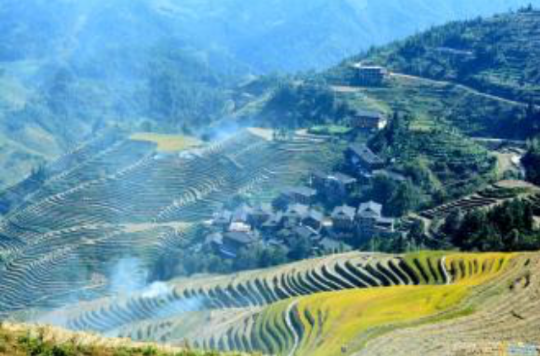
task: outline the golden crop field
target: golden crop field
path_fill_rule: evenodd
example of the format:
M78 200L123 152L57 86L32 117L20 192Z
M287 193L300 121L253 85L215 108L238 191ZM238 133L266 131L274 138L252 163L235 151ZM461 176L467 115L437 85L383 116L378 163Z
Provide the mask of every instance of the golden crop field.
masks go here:
M157 150L164 152L169 152L180 151L191 148L196 147L201 145L201 141L193 137L186 136L182 135L173 135L153 133L137 133L130 136L131 140L152 142L157 144Z

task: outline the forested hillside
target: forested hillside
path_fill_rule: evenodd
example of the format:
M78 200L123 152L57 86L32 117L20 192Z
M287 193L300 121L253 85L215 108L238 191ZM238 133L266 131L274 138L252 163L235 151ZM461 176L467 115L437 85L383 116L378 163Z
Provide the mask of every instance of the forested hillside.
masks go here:
M540 101L540 45L540 11L529 7L512 14L506 14L493 17L462 22L455 22L412 37L406 40L370 53L367 59L385 65L395 71L434 79L458 82L472 87L480 91L523 103L536 102Z
M540 11L527 7L517 12L481 19L451 23L367 52L351 58L324 73L323 78L349 102L355 105L390 112L394 111L405 112L416 116L415 126L421 130L448 124L471 136L491 137L515 139L528 139L540 133L540 119L539 100L540 78L538 74L538 40L540 36ZM382 86L357 86L354 82L355 70L352 65L359 62L380 65L389 72Z

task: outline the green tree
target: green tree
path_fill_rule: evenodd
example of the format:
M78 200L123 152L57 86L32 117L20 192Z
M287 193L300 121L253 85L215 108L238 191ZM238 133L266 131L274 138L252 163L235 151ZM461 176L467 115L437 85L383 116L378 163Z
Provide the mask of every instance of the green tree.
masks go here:
M528 153L522 158L522 163L526 171L526 176L529 181L535 184L540 185L540 140L536 139L529 145Z

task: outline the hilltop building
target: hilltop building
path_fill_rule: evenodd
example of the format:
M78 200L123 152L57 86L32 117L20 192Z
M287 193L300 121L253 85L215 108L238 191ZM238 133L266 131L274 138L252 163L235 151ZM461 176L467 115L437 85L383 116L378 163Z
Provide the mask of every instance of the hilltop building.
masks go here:
M364 130L373 131L378 131L384 129L388 124L388 119L383 113L375 111L361 110L355 110L350 114L349 121L349 125L353 128Z
M379 66L367 65L361 62L351 65L354 72L353 81L353 85L373 87L374 86L381 86L388 73L388 71L383 67Z

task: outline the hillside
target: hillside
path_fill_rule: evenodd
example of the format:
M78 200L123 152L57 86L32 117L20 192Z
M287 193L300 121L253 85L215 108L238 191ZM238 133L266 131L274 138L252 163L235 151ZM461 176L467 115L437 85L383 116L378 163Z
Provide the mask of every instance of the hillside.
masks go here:
M71 300L88 300L122 290L127 292L146 286L150 273L162 259L193 255L202 241L197 227L212 217L215 211L240 196L256 203L270 201L283 189L301 182L315 168L330 168L341 155L340 144L303 137L272 141L272 134L262 130L245 130L221 140L206 144L181 136L168 136L143 133L132 136L114 130L79 148L42 170L39 176L25 181L6 191L0 198L5 215L0 224L0 317L12 312L63 305ZM133 279L125 287L123 273Z
M139 341L158 341L179 345L185 339L197 348L227 350L260 351L266 354L293 355L374 355L439 355L472 348L481 355L492 355L484 348L491 346L510 348L538 344L538 319L534 312L538 306L538 299L533 297L539 290L539 254L463 254L448 252L426 252L404 255L385 255L354 252L301 262L267 270L248 272L231 276L209 277L172 281L158 293L152 295L147 292L125 298L109 298L63 308L41 316L38 320L46 320L77 330L92 330L113 335L127 336Z
M229 353L205 352L192 351L186 348L174 348L161 345L137 343L126 340L116 340L83 333L76 333L52 327L39 327L26 325L0 324L0 355L10 356L45 355L62 355L113 356L117 355L134 356L203 356L234 355ZM233 354L238 356L241 354Z
M350 65L359 61L381 65L391 71L383 86L376 88L354 87L341 95L356 105L383 110L408 112L417 117L420 127L437 126L441 123L448 123L461 129L464 133L475 136L521 139L531 137L539 132L538 111L533 105L537 100L539 82L536 73L538 53L535 44L539 35L540 11L526 9L521 11L487 18L453 23L433 29L387 46L371 50L366 54L354 57L327 72L324 77L339 88L350 86L353 81L354 72Z
M211 122L234 114L240 105L231 96L231 91L246 75L326 68L373 45L382 45L447 21L492 14L525 5L531 0L477 0L473 7L466 1L444 0L434 7L425 0L417 0L404 6L402 1L340 0L244 2L239 0L213 1L122 1L108 2L101 0L74 1L6 0L0 6L0 168L3 172L0 189L13 185L40 166L57 158L104 127L119 125L127 129L198 132Z
M540 31L538 25L540 21L540 11L525 9L516 13L500 15L493 17L462 22L456 22L430 30L422 34L410 37L406 40L376 51L368 55L368 60L384 64L394 71L444 81L449 81L464 84L481 92L518 102L526 103L539 100L538 88L540 84L540 74L538 70Z

